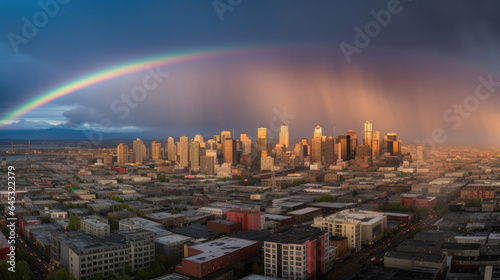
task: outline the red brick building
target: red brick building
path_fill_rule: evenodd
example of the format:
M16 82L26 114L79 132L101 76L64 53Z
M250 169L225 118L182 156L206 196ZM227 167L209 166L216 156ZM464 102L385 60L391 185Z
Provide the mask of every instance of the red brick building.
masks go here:
M428 208L430 209L435 207L437 203L437 201L436 197L428 197L423 196L419 197L404 197L401 201L401 205L404 206L414 206L418 208Z
M387 216L387 221L390 221L404 223L409 224L414 221L415 217L415 214L409 213L384 213L385 216Z
M470 185L463 188L462 187L461 194L461 198L466 199L494 199L496 195L496 187L487 185L481 185L477 184L479 185Z
M259 254L259 242L230 237L224 237L212 241L190 247L188 247L187 252L188 256L182 259L182 263L176 267L176 272L199 279L211 279L209 275L217 271L231 266L239 262L257 255Z
M207 229L210 230L223 232L229 235L232 234L236 233L238 230L238 222L235 222L226 220L222 220L218 220L208 221L207 224Z
M314 217L320 216L322 214L322 210L321 208L311 207L307 207L305 208L293 211L287 213L288 216L292 216L294 218L295 222L300 223L308 221L314 219Z
M23 216L18 219L19 225L19 229L22 234L25 235L25 226L28 225L37 224L41 224L41 217L39 216Z
M437 202L437 201L436 197L416 197L414 201L414 206L418 208L427 208L431 209L435 207Z
M414 204L414 198L412 197L403 197L401 200L401 205L404 206L413 206Z
M234 209L226 212L226 220L236 222L238 223L238 230L242 231L253 230L261 230L265 222L264 213L265 212L261 212L247 209Z
M10 253L10 246L11 246L8 242L7 238L1 233L0 234L0 261L8 256L6 255Z

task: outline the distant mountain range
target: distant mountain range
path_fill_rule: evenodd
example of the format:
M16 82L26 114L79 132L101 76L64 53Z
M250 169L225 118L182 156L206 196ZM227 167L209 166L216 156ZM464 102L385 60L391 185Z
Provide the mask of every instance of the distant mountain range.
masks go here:
M21 120L17 122L7 125L0 129L0 140L78 140L89 140L89 137L93 139L100 139L101 135L103 140L120 139L136 139L139 134L130 132L122 133L115 132L111 133L107 133L91 129L85 130L80 127L77 127L69 125L53 125L44 121L31 121Z

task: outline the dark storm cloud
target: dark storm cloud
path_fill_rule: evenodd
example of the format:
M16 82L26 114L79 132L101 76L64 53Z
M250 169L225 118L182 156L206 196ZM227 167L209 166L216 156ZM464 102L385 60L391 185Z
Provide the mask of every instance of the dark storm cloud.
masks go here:
M473 92L478 75L498 71L499 47L500 18L496 14L500 7L499 1L399 1L403 12L392 16L391 21L348 65L338 46L342 41L352 43L355 26L362 28L373 19L370 11L386 9L388 1L244 1L230 12L226 12L222 22L210 1L69 1L25 44L19 45L19 53L15 53L6 35L12 32L21 35L24 17L31 19L40 8L35 2L10 0L0 2L0 15L3 23L0 27L0 92L4 97L0 106L4 112L61 83L108 65L168 51L208 47L227 44L252 45L272 44L284 46L307 45L304 52L274 56L251 57L229 60L213 60L170 67L171 76L123 119L111 110L109 105L140 83L143 73L138 73L88 88L54 103L78 108L64 112L61 118L78 124L97 123L103 118L110 118L114 127L151 127L164 134L182 134L207 133L235 127L253 133L257 126L268 126L274 110L284 106L299 115L291 129L295 137L309 136L312 126L323 123L324 130L333 132L333 125L340 131L352 128L360 130L362 121L371 119L382 129L404 132L410 139L429 132L435 123L443 123L442 114L447 108ZM495 118L489 106L498 106L499 96L493 96L460 131L472 133L472 127L486 118ZM415 123L410 131L407 123Z
M67 118L70 123L79 124L86 123L84 122L91 124L99 123L99 121L103 118L102 114L97 112L94 108L80 107L79 107L63 112L63 116Z

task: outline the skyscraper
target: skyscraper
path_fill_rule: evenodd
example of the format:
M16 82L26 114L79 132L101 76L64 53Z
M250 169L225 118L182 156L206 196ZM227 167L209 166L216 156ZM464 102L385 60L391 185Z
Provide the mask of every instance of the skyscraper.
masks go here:
M324 149L325 153L325 164L333 164L335 161L334 149L335 141L333 137L332 136L328 136L330 137L327 137L324 143L325 147Z
M124 144L125 143L120 143L117 148L117 164L122 165L127 163L128 161L128 145Z
M322 158L323 142L321 137L317 138L313 138L312 140L311 149L312 154L311 161L314 163L320 163L322 162Z
M279 140L279 144L284 145L284 146L287 150L289 147L289 129L288 125L284 124L283 123L280 127Z
M223 144L224 142L224 140L227 139L231 139L231 132L229 131L221 131L221 138L220 140Z
M373 133L372 148L372 155L374 158L378 156L380 153L380 132L377 130L376 129Z
M174 138L170 137L169 136L167 146L168 156L168 160L175 162L177 153L176 150L176 146L174 140Z
M424 158L423 153L423 147L421 146L417 146L416 149L416 161L419 162L423 162Z
M313 137L311 145L311 161L314 163L322 163L323 149L322 129L319 125L317 126L316 126L314 130Z
M201 156L200 159L200 173L205 174L211 175L214 174L214 157L212 156Z
M238 156L237 149L236 140L232 139L228 139L224 140L224 155L223 153L224 158L224 162L234 165L238 164Z
M180 144L179 142L180 148L180 166L187 167L189 166L189 141L188 137L184 136L183 135L180 139Z
M144 146L143 141L138 138L136 139L138 140L133 141L133 151L135 163L136 162L142 163L143 161L144 155L146 151L144 150L143 149Z
M200 165L200 143L197 141L193 140L190 144L190 152L191 166L194 167L199 167Z
M322 128L318 125L317 125L314 130L313 138L322 138Z
M151 155L153 160L160 160L161 158L161 143L157 142L158 141L153 141L151 144Z
M373 133L373 126L371 122L370 121L366 121L364 125L364 145L368 145L368 146L372 147Z
M142 145L142 160L143 162L149 159L150 152L149 150L143 142Z
M229 131L221 131L221 137L220 141L222 145L222 151L226 150L225 149L225 140L227 139L231 139L231 132Z
M262 156L263 156L262 153L265 152L267 156L267 128L258 128L257 139L257 145L258 153Z
M343 160L344 161L350 160L351 158L351 150L350 143L351 145L351 140L349 135L340 135L338 138L338 142L340 146L339 151L339 158Z
M352 155L354 155L356 150L356 148L358 145L358 141L356 132L353 130L348 130L347 133L351 138L351 145Z
M397 139L397 134L395 133L387 133L387 136L388 140L396 141Z
M193 141L196 141L200 143L200 146L203 142L204 143L203 137L199 134L195 135L193 139L195 140Z

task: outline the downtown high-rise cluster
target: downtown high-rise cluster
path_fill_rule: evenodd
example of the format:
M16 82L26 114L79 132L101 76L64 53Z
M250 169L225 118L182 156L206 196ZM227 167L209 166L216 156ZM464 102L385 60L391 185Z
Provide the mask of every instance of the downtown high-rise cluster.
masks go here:
M389 157L401 156L401 141L397 139L396 133L389 133L381 139L380 132L373 129L373 124L367 120L364 124L364 137L362 142L358 142L358 137L355 130L348 130L345 135L331 136L323 135L322 129L319 125L314 128L312 138L303 138L294 145L290 144L289 126L285 123L280 126L278 142L274 144L269 139L268 129L263 127L257 129L256 139L251 139L248 133L241 133L238 140L230 131L224 131L206 140L199 134L190 139L184 135L176 142L173 137L169 137L164 145L157 141L152 141L149 147L140 139L133 141L132 149L125 143L119 144L117 148L117 163L123 165L129 163L142 163L150 160L154 161L167 160L174 166L205 174L215 174L220 165L230 168L239 165L248 167L253 170L262 171L269 171L284 168L291 168L304 167L314 169L321 169L340 164L360 165L366 167L371 165L374 160L385 159Z

